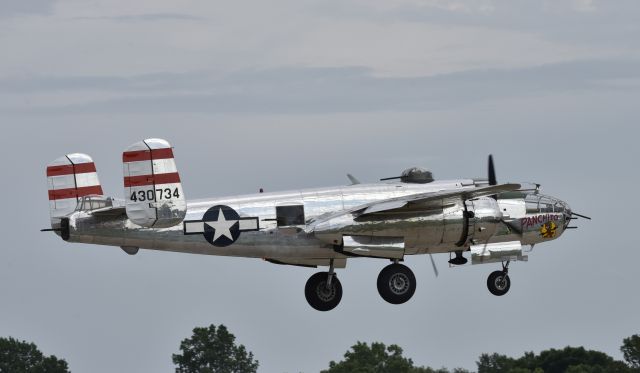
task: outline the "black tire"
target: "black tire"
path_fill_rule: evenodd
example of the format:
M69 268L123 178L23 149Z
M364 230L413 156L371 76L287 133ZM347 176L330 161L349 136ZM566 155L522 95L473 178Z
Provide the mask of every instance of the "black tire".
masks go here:
M489 290L493 295L497 296L501 296L505 294L509 291L511 285L509 276L502 271L493 271L489 276L487 280L487 286Z
M377 286L380 296L389 303L394 304L401 304L406 302L411 299L416 289L416 279L411 269L404 265L400 264L391 264L381 270L377 280Z
M319 311L328 311L333 309L340 303L342 296L342 286L335 273L331 281L331 285L328 289L326 285L328 276L328 272L318 272L311 276L308 280L305 286L305 296L307 301L311 307Z

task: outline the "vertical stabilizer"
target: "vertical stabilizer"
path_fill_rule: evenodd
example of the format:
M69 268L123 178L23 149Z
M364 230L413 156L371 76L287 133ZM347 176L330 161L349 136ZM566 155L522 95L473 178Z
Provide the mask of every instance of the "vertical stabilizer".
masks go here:
M83 197L89 195L102 195L103 193L97 174L95 165L91 157L85 154L77 153L73 153L59 158L48 164L46 169L51 220L52 224L60 223L60 219L74 211L79 200Z
M166 140L158 139L146 139L130 146L123 152L123 164L126 210L128 218L136 224L146 227L160 228L172 226L181 223L186 213L186 202L171 146Z

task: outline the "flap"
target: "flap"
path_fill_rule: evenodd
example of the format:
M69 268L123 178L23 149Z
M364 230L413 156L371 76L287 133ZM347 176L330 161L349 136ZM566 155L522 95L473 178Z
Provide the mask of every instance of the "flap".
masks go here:
M327 258L264 258L264 260L274 264L287 265L299 266L304 267L311 267L315 268L319 266L329 266L331 259ZM334 268L345 268L347 260L346 258L334 258Z

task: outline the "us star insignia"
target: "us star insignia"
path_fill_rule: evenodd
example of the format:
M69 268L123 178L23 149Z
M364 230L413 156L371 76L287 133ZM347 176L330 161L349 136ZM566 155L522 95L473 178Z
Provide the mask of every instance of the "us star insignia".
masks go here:
M184 221L184 235L202 234L207 241L211 244L218 247L225 247L234 243L240 236L242 232L259 230L259 222L258 217L240 217L238 213L231 207L224 205L217 205L208 209L204 214L202 220L190 220Z

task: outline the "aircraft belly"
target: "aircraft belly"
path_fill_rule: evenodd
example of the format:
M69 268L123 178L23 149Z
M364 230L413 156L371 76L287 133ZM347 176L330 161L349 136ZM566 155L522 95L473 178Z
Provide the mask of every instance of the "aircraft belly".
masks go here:
M148 249L214 255L234 256L264 258L273 257L320 258L342 256L333 251L331 245L326 245L315 238L304 233L293 235L284 235L275 230L244 232L233 244L222 247L214 246L201 235L185 235L182 225L174 227L161 229L147 228L136 225L125 219L111 220L104 220L86 215L74 218L71 223L72 229L69 241L73 242L114 246L127 246Z

